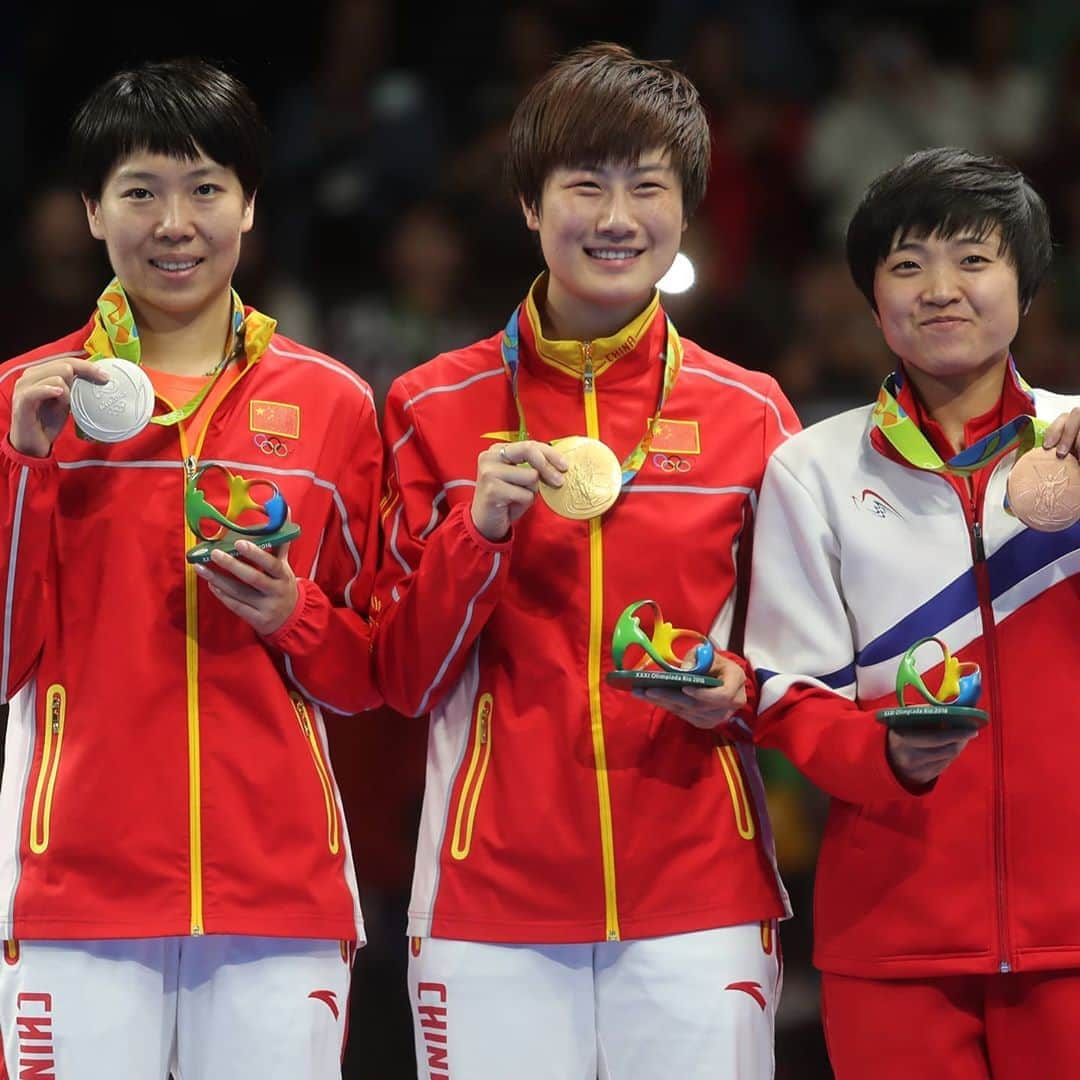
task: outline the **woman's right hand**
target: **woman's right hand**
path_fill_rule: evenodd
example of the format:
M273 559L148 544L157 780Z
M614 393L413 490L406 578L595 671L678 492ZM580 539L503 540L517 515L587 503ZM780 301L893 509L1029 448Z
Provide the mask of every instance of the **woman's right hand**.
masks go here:
M478 457L477 481L471 511L476 529L490 541L497 542L505 538L514 522L530 507L535 498L541 480L553 487L562 487L564 473L568 466L565 457L548 444L530 440L499 444L482 452Z
M69 414L71 385L78 376L101 384L108 382L108 374L91 361L82 357L65 356L28 367L18 378L13 391L11 424L8 438L14 449L26 455L41 458L47 457Z

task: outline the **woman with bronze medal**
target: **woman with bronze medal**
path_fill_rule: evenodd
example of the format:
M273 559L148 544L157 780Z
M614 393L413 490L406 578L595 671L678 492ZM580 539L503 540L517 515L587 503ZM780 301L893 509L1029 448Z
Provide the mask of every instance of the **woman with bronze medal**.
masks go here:
M899 365L885 380L876 403L823 421L785 443L771 459L760 497L746 651L763 678L757 737L785 751L832 800L815 882L815 963L823 972L823 1011L830 1057L838 1080L989 1080L1075 1076L1080 1058L1080 883L1072 825L1079 819L1080 673L1073 641L1080 618L1080 401L1027 385L1010 347L1052 257L1045 204L1020 171L1001 160L946 147L917 153L873 181L852 219L847 236L848 265ZM904 701L908 687L917 687L929 706Z
M263 153L263 124L246 88L229 74L199 60L152 63L111 76L79 108L72 130L74 169L92 234L105 243L115 273L84 327L0 367L0 489L3 505L2 694L11 701L0 815L0 923L6 948L0 970L1 1075L21 1075L29 1064L70 1080L145 1080L169 1075L242 1078L339 1076L353 949L362 932L355 880L326 747L323 709L352 714L380 702L369 665L368 599L374 574L381 451L370 391L347 367L277 334L275 320L243 304L231 285L244 234L252 228ZM190 559L198 535L214 547L204 563Z
M490 1080L609 1076L647 1080L715 1076L762 1080L772 1075L774 1018L780 984L776 921L787 913L746 722L755 696L752 677L728 647L739 631L735 614L757 491L769 451L799 425L775 382L682 340L660 305L655 285L671 264L706 181L710 133L696 91L682 74L613 44L577 50L554 66L523 99L510 128L509 169L527 227L538 235L546 267L498 335L423 365L395 381L386 408L387 481L383 504L385 554L377 587L377 665L387 702L406 715L430 714L428 774L410 916L410 989L421 1072ZM635 605L709 633L715 687L627 692L610 683L613 632L623 609Z

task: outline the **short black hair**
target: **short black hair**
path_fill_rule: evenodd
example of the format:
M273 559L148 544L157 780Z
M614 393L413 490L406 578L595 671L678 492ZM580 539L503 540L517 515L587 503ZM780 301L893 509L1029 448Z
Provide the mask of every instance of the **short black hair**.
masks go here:
M672 167L681 182L684 217L689 218L704 196L709 170L711 145L708 121L694 84L667 61L645 61L620 44L602 42L576 49L555 63L528 92L512 116L508 138L507 173L515 193L530 207L538 208L545 181L554 169L612 162L637 162L643 153L656 149L669 151Z
M1044 201L1021 171L999 157L975 154L960 148L943 147L918 151L871 182L849 224L846 245L848 265L855 283L876 312L873 288L876 269L898 242L910 236L922 238L935 234L944 239L969 232L982 240L999 228L1002 252L1011 260L1017 272L1021 311L1028 308L1053 257L1048 213Z
M248 199L253 196L261 180L268 134L255 102L245 85L224 70L198 58L182 58L148 63L116 73L93 91L77 112L70 131L70 153L73 178L84 196L99 200L106 177L118 163L140 150L164 154L182 160L195 160L201 151L220 165L234 169Z

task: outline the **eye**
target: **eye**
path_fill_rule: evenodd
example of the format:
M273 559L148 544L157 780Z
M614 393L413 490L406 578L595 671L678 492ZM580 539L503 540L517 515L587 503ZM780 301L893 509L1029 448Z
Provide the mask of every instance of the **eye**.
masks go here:
M202 196L210 196L222 190L218 185L210 182L206 182L199 185L195 190L195 194Z
M136 187L124 191L121 197L127 199L134 201L143 201L152 197L152 193L148 189Z
M890 270L894 272L905 272L916 271L920 269L919 265L916 261L909 259L904 259L894 263L890 266Z
M982 255L973 253L966 256L961 260L961 265L972 265L989 264L992 260Z

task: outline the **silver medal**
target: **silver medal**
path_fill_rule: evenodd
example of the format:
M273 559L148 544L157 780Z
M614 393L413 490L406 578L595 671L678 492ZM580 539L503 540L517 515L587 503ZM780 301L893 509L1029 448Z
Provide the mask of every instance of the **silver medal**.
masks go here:
M149 378L140 366L119 358L103 358L96 365L108 373L109 381L101 385L86 379L76 378L72 385L70 396L70 411L77 425L86 436L99 442L119 442L138 434L150 420L154 406L154 391Z

